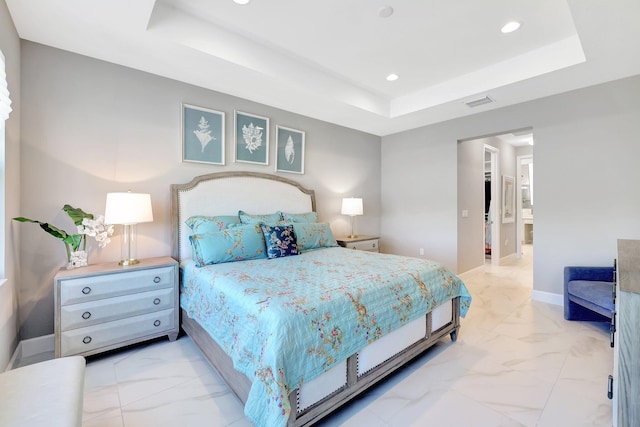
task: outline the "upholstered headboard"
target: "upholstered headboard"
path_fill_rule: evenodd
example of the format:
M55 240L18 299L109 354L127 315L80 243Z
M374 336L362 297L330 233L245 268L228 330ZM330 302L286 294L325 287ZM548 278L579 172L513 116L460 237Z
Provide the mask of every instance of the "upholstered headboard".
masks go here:
M192 215L237 215L239 210L252 214L265 214L280 211L291 213L301 213L316 211L315 194L313 190L306 189L294 181L274 175L250 172L221 172L196 177L189 183L171 185L172 256L179 261L191 257L191 248L188 238L189 230L184 221Z

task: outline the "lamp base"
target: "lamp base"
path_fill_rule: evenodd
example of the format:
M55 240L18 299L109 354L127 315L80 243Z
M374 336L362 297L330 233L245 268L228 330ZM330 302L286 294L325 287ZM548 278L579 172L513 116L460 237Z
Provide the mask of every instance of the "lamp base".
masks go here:
M128 266L138 264L140 261L136 259L137 251L137 243L136 239L137 233L137 228L136 224L124 224L123 230L123 234L121 244L121 260L118 265L124 266Z
M352 215L350 217L351 233L346 237L350 239L356 238L359 236L355 234L354 229L354 225L355 217L356 216Z

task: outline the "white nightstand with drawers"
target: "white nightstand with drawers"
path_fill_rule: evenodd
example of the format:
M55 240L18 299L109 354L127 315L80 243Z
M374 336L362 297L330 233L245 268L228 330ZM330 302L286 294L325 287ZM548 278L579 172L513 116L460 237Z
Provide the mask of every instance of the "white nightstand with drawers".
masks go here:
M373 236L369 236L361 235L353 238L347 237L340 237L336 238L337 243L341 246L347 248L357 250L362 250L372 252L379 252L379 237Z
M176 339L179 331L178 263L170 257L160 257L141 260L139 264L128 266L120 266L117 262L91 265L71 270L62 270L55 276L54 285L55 316L54 320L55 344L55 357L62 357L72 355L90 355L165 335L172 341Z

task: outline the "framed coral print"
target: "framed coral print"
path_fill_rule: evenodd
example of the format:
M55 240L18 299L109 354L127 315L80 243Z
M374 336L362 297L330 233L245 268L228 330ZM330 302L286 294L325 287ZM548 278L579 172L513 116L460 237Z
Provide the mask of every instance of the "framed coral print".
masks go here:
M276 171L303 174L304 172L305 132L281 126L276 126Z
M221 165L225 165L225 113L218 111L186 104L182 104L182 109L183 137L182 143L183 161Z
M511 223L515 221L515 181L514 177L510 176L503 176L503 194L502 219L502 223Z
M235 111L235 162L242 162L267 165L269 156L269 118L259 116L247 113Z

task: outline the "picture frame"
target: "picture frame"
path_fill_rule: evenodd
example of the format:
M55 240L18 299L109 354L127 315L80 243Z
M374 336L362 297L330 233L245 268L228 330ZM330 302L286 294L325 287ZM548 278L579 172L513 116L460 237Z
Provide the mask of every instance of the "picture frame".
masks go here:
M225 165L225 113L223 112L206 108L182 103L182 158L183 162L190 162L211 164L218 165Z
M306 133L303 131L282 126L276 126L276 172L282 172L304 174L305 139Z
M515 222L515 180L513 176L508 176L504 175L502 183L502 223L511 223Z
M239 162L265 165L269 165L269 135L270 131L269 124L269 118L236 110L234 118L235 141L234 145L235 149L235 162Z

